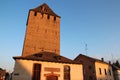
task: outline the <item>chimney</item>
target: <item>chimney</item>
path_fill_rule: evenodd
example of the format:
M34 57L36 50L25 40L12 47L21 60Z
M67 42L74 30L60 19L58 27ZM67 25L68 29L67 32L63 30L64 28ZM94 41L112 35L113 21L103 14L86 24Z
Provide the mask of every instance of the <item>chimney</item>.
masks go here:
M104 63L104 58L102 58L101 59Z

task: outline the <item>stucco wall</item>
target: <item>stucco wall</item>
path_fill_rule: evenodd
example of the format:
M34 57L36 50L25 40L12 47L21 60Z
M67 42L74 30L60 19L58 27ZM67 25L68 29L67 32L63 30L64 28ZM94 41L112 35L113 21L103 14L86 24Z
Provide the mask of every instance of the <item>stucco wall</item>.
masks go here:
M99 79L104 80L102 79L107 80L114 80L113 75L112 68L109 64L102 62L95 62L95 64L96 76L97 80L101 80ZM101 73L100 75L100 70L98 69L101 69ZM105 70L106 68L106 73L108 74L105 74ZM111 76L110 74L111 71ZM109 71L110 71L110 72L109 73Z
M63 79L64 77L64 66L66 65L70 66L70 70L71 78L70 76L71 80L83 80L83 73L82 69L83 71L82 66L81 64L69 64L61 63L47 62L36 61L28 60L16 60L15 65L14 71L13 74L13 80L32 80L32 75L33 65L34 63L38 63L41 64L41 80L46 80L46 78L45 74L49 74L52 72L46 71L45 72L45 68L56 68L61 70L59 72L55 72L51 74L57 74L61 76L58 76L58 80L65 80Z

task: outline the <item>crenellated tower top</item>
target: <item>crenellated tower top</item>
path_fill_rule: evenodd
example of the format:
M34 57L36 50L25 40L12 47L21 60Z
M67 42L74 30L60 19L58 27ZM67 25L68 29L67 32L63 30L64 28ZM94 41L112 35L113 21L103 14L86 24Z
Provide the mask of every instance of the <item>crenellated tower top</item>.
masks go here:
M51 10L53 9L50 9L48 5L45 3L33 9L29 9L32 11L39 12L43 14L46 14L58 17L61 17L59 16L55 13Z
M45 3L35 8L29 10L29 14L28 14L26 33L24 43L23 49L22 56L25 56L37 53L43 51L49 52L53 52L59 55L60 53L60 16L59 16L50 9L50 7Z

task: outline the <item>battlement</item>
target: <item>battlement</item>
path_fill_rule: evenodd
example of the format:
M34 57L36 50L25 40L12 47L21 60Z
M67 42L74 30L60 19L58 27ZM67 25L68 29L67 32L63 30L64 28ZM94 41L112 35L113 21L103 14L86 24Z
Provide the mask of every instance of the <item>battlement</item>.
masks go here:
M46 4L44 4L36 8L32 9L29 10L28 18L27 23L26 34L24 44L23 51L22 55L25 56L37 53L43 51L50 52L54 52L59 55L60 53L60 16L59 16L52 11Z
M60 18L59 17L48 14L44 14L39 12L31 11L30 12L29 16L31 16L41 19L45 19L57 22L61 21L60 20Z

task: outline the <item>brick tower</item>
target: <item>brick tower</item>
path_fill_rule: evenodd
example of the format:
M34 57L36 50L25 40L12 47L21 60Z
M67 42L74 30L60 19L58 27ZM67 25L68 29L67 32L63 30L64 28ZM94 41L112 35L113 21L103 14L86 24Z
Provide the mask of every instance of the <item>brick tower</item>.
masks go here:
M26 30L26 34L25 36L23 49L22 56L25 56L37 53L43 51L50 52L54 52L59 55L60 53L60 16L59 16L52 11L47 4L44 3L44 4L33 9L30 9L29 11L28 18L26 26L27 27Z

